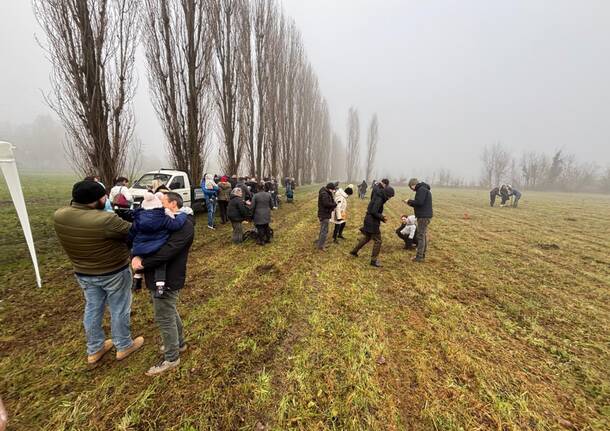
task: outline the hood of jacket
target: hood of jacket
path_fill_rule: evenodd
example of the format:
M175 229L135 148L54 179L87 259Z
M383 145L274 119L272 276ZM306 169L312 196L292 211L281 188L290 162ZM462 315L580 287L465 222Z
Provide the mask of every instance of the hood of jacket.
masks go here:
M423 187L427 189L427 190L431 190L431 186L424 182L419 182L415 187L415 191L416 191L421 187Z
M385 194L385 189L379 186L375 186L375 187L372 194L372 198L378 197L380 198L385 202L389 199L386 193Z
M164 208L158 208L147 210L138 207L134 212L133 217L133 229L137 232L144 232L148 233L157 231L161 229L165 221L166 213Z
M348 198L348 196L346 192L341 188L340 188L335 191L335 199L338 196L345 198Z

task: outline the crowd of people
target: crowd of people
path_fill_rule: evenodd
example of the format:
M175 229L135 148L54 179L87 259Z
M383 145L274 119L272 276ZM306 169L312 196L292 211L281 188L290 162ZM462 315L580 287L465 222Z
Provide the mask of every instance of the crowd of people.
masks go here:
M504 184L493 188L490 192L490 206L494 207L497 196L501 198L501 207L510 206L517 208L519 200L520 200L522 195L520 191L519 191L510 184Z
M109 192L97 176L89 176L73 185L71 205L57 210L54 215L54 228L61 244L72 263L76 279L84 294L85 306L83 321L87 345L87 364L93 368L112 348L116 349L116 360L121 361L137 351L144 345L144 336L132 336L130 323L132 296L145 286L150 293L154 318L161 334L163 359L149 368L146 375L153 376L177 367L180 362L180 354L186 350L183 326L177 306L180 291L185 285L187 258L195 235L193 209L184 206L182 197L157 180L153 181L136 208L129 190L129 180L125 177L118 177ZM208 228L215 229L216 212L218 208L221 225L230 222L232 226L232 242L240 243L250 236L261 246L272 240L271 212L280 205L279 186L276 180L268 178L258 181L253 178L221 176L206 174L201 184L206 203ZM296 186L294 178L285 178L283 184L286 189L286 200L292 203ZM111 338L107 339L101 323L106 307L110 310ZM243 233L243 225L247 221L253 222L254 230Z
M401 223L396 232L397 236L403 241L406 249L417 249L416 256L412 259L417 262L423 262L426 256L427 246L427 229L433 215L432 206L432 196L429 185L412 177L408 184L415 193L414 198L403 201L409 206L413 208L414 214L401 216ZM318 217L320 224L319 238L314 242L320 252L326 250L326 242L329 232L329 225L334 223L333 243L339 243L338 239L345 239L343 234L347 220L347 201L354 191L354 187L351 183L343 189L338 187L338 183L329 183L320 189L318 196ZM362 236L350 254L357 257L360 250L370 241L374 242L371 256L370 265L376 267L382 267L378 258L382 247L381 223L387 223L387 218L384 214L384 204L394 196L395 192L388 179L384 179L379 182L373 181L370 200L364 218L363 225L360 229ZM364 199L367 191L367 184L364 180L358 187L358 195L360 199Z
M54 215L54 227L61 244L72 263L76 279L86 300L83 321L86 338L88 366L94 367L112 349L116 349L116 360L122 361L144 346L144 336L133 336L130 323L132 295L146 288L149 293L154 317L162 339L159 349L164 357L145 372L151 377L178 367L181 354L187 349L182 321L177 306L181 290L185 285L187 260L195 234L193 210L185 206L182 197L157 181L150 185L138 207L134 209L127 177L119 177L109 192L97 177L88 177L73 185L71 205L57 210ZM279 182L269 178L258 181L252 178L206 174L201 184L207 209L207 228L214 229L217 218L223 224L230 222L232 227L231 240L237 244L251 237L260 246L272 242L271 213L280 206ZM426 254L426 230L432 216L432 198L429 185L412 178L408 185L415 193L414 199L403 201L414 209L414 215L403 215L396 233L407 249L417 249L414 261L424 261ZM335 244L345 239L344 232L348 217L348 200L356 190L352 183L341 189L338 183L330 183L320 189L318 199L318 215L321 229L315 245L324 251L330 225L333 225L332 239ZM355 256L370 241L374 242L370 265L381 267L378 258L381 248L381 223L385 223L384 204L395 195L388 179L373 183L371 196L361 229L362 237L350 253ZM283 182L287 202L294 200L295 178L285 178ZM107 338L102 325L103 316L106 308L110 311L111 338ZM356 189L360 198L366 197L366 186L360 185ZM244 233L245 222L251 222L254 228ZM131 214L127 218L120 210L128 208Z
M279 182L274 178L265 178L261 181L257 181L256 178L237 177L237 175L220 177L206 174L201 185L205 199L207 212L208 228L214 230L215 228L214 222L217 208L219 209L221 225L230 222L232 226L232 242L240 243L249 238L254 239L258 245L264 245L270 242L273 236L273 230L271 226L271 211L277 209L280 205ZM295 179L286 177L283 184L286 190L286 202L294 202ZM243 224L251 221L255 228L247 232L243 232Z

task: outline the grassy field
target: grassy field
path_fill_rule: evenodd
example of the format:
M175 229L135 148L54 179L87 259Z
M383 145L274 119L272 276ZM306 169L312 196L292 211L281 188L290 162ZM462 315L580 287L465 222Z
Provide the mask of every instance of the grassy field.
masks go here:
M158 358L159 339L148 296L140 295L134 298L132 324L134 335L145 335L146 347L123 364L108 355L97 369L86 370L82 320L83 298L52 229L51 212L69 200L71 178L60 176L27 176L24 180L45 285L38 291L20 229L4 184L0 184L0 214L2 218L0 250L0 392L9 410L13 430L477 430L610 430L610 200L609 196L525 193L519 209L489 208L486 191L434 189L435 217L430 227L431 243L426 264L413 264L394 232L410 192L401 188L387 206L388 225L383 226L382 269L368 267L369 245L356 260L347 253L356 242L366 203L351 197L346 241L321 254L311 246L317 232L315 187L299 188L294 205L284 205L274 215L275 240L270 246L232 245L227 225L211 233L200 215L191 255L187 288L183 292L180 306L190 347L177 371L152 379L143 374Z

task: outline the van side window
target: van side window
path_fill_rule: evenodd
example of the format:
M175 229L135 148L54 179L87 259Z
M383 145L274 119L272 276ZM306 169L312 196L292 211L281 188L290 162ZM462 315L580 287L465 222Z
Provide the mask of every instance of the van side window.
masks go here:
M185 181L184 176L177 176L175 177L174 177L170 185L169 184L169 189L172 190L185 188Z

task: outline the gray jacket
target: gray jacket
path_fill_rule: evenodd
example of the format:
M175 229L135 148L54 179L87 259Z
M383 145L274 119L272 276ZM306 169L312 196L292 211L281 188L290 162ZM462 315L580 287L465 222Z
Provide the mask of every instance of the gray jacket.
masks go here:
M271 223L271 211L273 207L273 201L270 193L262 191L255 194L252 200L251 211L253 216L253 223L256 225L260 225L267 224Z

